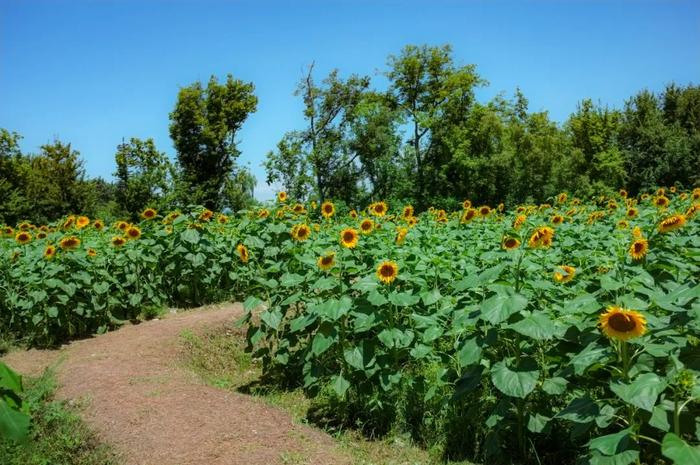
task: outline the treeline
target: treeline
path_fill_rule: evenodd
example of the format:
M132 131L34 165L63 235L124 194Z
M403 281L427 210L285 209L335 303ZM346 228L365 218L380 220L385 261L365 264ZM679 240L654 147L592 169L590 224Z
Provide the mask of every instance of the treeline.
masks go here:
M473 65L458 66L449 46L406 46L399 55L389 57L385 71L386 91L375 88L369 76L350 75L344 78L335 70L318 83L312 65L299 83L296 94L303 101L305 126L285 134L264 162L268 183L279 185L298 200L333 198L359 208L376 199L408 201L419 209L432 205L451 207L467 198L482 204L542 202L563 191L583 197L627 188L632 194L661 185L688 188L700 184L700 87L669 85L660 94L644 90L628 99L622 109L613 109L586 98L562 125L551 120L547 112L530 112L527 98L518 88L510 99L501 94L487 103L476 100L476 90L488 84ZM45 222L76 211L103 217L135 217L146 205L165 210L197 203L216 210L239 210L254 202L252 192L256 182L248 170L238 165L237 132L257 106L254 85L229 76L223 84L213 77L205 84L197 82L180 90L174 110L170 114L170 133L177 155L173 162L149 140L132 138L116 146L114 181L87 178L78 152L68 143L57 141L42 146L38 153L24 154L19 149L20 135L0 128L0 222L11 224L21 220Z

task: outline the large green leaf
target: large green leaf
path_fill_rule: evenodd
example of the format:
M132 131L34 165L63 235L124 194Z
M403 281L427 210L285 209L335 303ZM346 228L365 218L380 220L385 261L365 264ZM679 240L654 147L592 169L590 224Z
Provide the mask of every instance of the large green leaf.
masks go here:
M689 445L678 436L672 433L667 433L664 437L662 443L662 454L666 457L672 460L675 465L700 465L700 447Z
M0 437L16 441L24 441L28 435L30 423L30 418L27 414L10 407L6 401L0 398Z
M461 367L465 367L475 363L479 361L481 357L481 347L477 343L476 337L466 340L456 354L458 363Z
M546 315L542 313L535 312L527 316L521 320L508 326L508 327L521 334L528 337L539 340L543 340L552 339L555 335L559 333L558 329L554 322Z
M631 384L627 384L616 382L610 382L610 389L623 400L628 403L648 411L652 412L659 394L666 388L666 382L654 373L645 373L638 376Z
M484 301L481 305L481 318L495 325L506 320L512 315L526 308L528 301L525 296L518 294L497 294Z
M597 437L593 439L589 442L589 448L597 450L606 455L614 455L623 452L631 447L632 441L630 441L632 430L628 428L615 433Z
M495 387L508 396L520 398L524 398L535 389L540 374L536 364L532 359L524 359L512 370L504 360L497 363L491 368L491 379Z

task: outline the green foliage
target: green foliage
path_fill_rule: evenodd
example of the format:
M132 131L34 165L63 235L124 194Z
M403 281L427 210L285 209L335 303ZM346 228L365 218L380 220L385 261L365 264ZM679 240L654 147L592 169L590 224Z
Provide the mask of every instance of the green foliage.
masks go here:
M182 201L186 204L201 204L211 209L220 209L231 206L224 202L232 196L221 196L227 185L229 189L239 186L237 172L236 160L240 153L237 149L236 136L247 117L257 109L258 98L253 94L254 88L253 83L246 83L228 75L226 82L220 85L213 75L205 88L199 81L180 90L175 108L170 115L170 134L176 150L183 183ZM243 192L250 185L245 183L241 188Z
M21 399L24 392L22 382L22 378L5 364L0 361L0 440L22 442L27 438L29 432L30 418L28 414L28 405Z

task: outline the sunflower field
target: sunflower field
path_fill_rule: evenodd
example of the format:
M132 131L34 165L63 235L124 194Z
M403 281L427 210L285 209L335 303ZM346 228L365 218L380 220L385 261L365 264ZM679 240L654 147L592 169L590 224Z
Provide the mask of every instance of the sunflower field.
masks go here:
M73 215L55 224L5 226L0 244L0 328L41 346L110 329L149 310L171 305L185 307L230 299L243 299L249 349L262 364L266 381L287 388L302 387L316 402L310 414L331 427L357 427L372 437L396 431L427 447L438 447L446 458L467 458L483 462L624 464L641 463L700 464L700 380L700 189L683 193L671 187L633 198L623 191L614 197L583 201L560 194L548 204L490 208L465 201L460 211L430 210L416 215L411 206L375 202L362 211L344 211L331 202L296 204L281 192L275 205L230 216L198 208L165 214L147 208L138 224L110 223Z

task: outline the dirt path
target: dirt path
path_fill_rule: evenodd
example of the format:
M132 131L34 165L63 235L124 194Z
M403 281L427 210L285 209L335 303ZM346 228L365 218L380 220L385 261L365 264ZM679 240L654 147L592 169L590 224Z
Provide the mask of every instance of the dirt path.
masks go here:
M178 338L184 329L200 329L226 324L242 314L240 304L209 307L180 313L163 319L126 327L94 338L75 342L60 351L29 351L9 354L4 360L11 366L24 374L39 374L48 364L56 363L59 386L57 394L58 399L86 399L84 418L106 442L112 444L128 465L222 465L289 464L300 465L347 464L351 461L339 451L330 437L310 428L293 423L289 415L254 398L206 386L178 364Z

